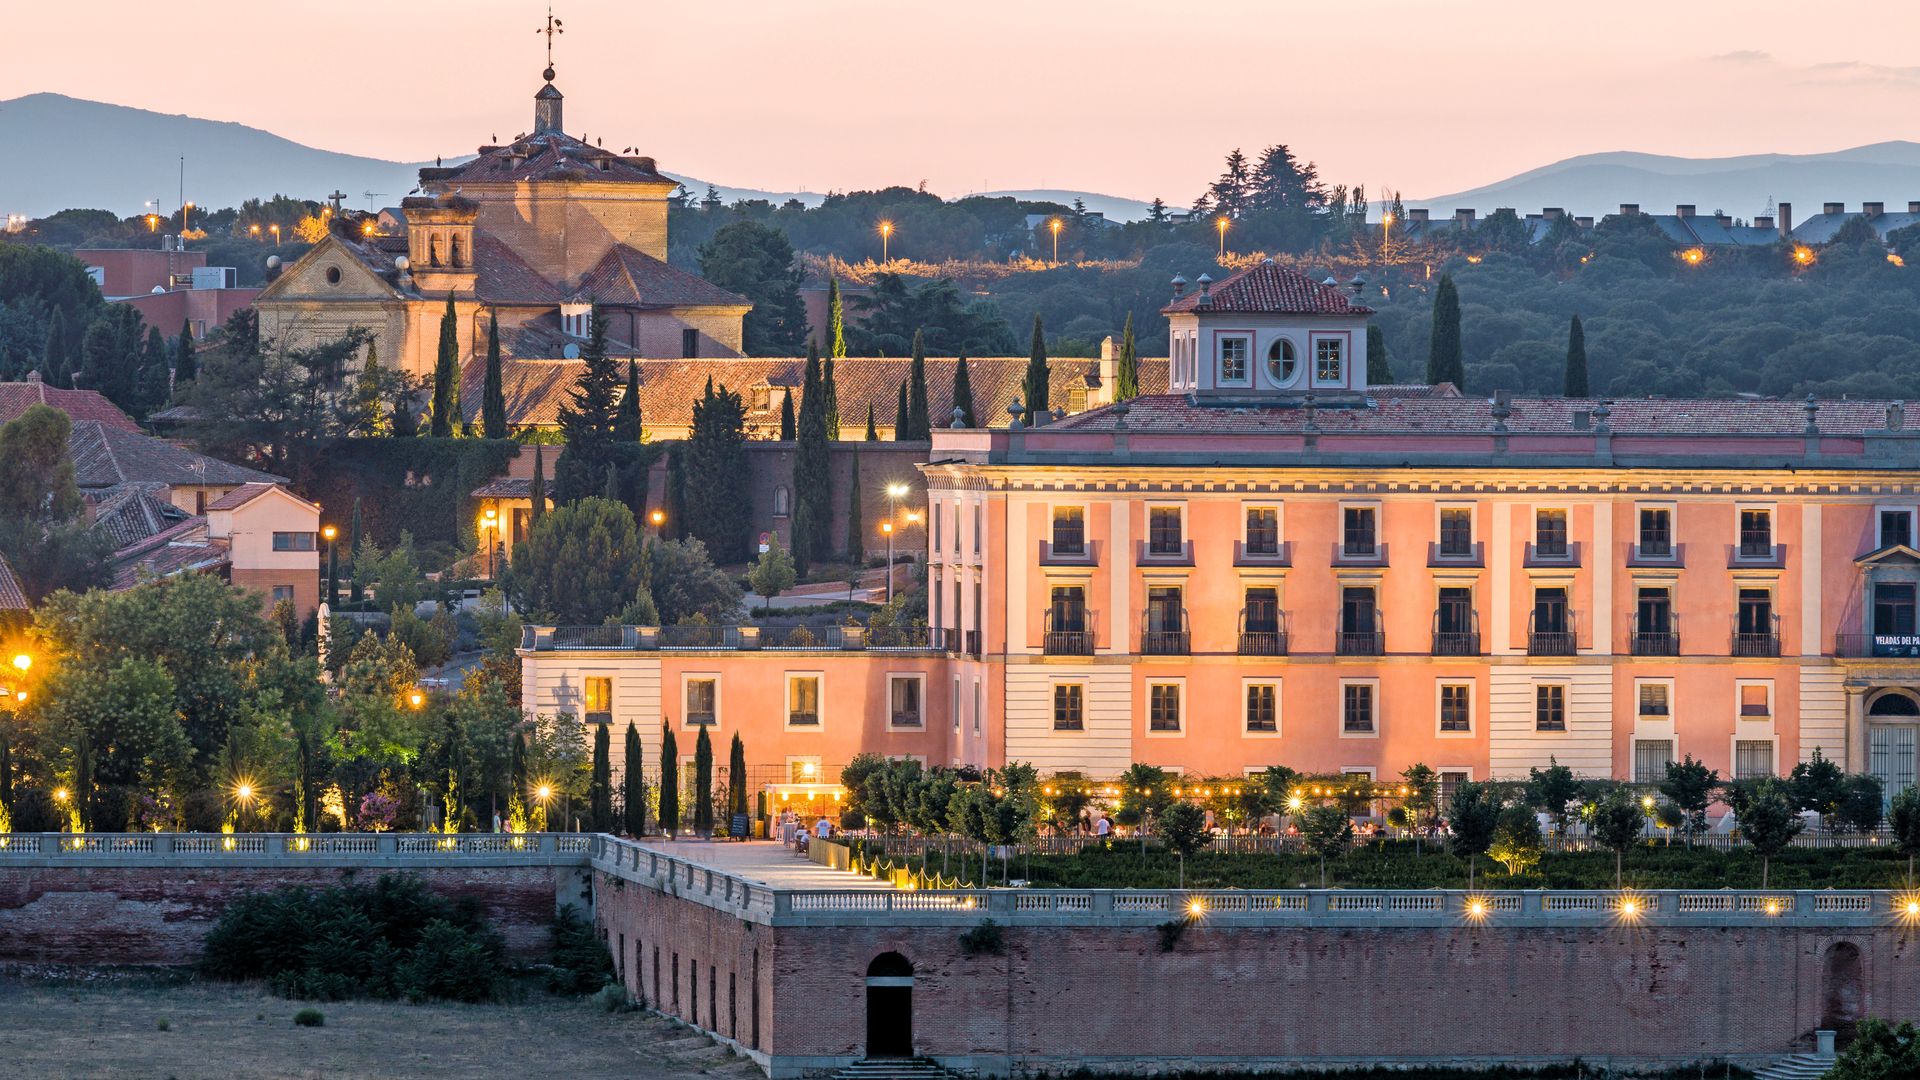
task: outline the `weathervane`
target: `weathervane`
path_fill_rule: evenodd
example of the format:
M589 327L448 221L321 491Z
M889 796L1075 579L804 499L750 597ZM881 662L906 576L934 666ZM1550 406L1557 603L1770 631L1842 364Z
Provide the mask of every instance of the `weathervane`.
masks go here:
M551 6L549 6L545 26L536 30L536 34L545 34L547 39L547 64L545 78L551 82L554 76L552 48L554 36L564 33L562 21L553 16Z

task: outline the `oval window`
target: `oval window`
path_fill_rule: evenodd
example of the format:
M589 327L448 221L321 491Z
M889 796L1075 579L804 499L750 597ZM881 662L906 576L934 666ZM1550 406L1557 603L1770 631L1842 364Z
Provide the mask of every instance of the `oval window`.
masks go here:
M1286 339L1278 339L1270 345L1267 361L1268 374L1274 383L1283 385L1292 381L1297 373L1297 360L1295 348L1292 342Z
M341 273L338 267L328 266L325 272L326 281L330 284L338 284L341 279Z

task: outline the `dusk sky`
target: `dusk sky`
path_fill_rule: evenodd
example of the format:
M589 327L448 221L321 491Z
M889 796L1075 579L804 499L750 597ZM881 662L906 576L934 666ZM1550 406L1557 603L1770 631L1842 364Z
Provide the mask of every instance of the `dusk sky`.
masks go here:
M555 47L569 130L654 155L665 168L740 187L825 190L925 182L942 195L1001 188L1074 188L1185 204L1214 173L1225 150L1285 141L1330 179L1426 196L1465 189L1573 154L1622 149L1690 155L1821 151L1920 135L1920 68L1911 62L1920 5L1870 0L1732 0L1569 2L1506 0L1218 0L1200 5L1123 0L806 0L717 0L675 4L572 0L557 9L568 30ZM544 54L536 30L546 6L517 0L463 3L333 0L324 6L209 0L159 7L130 0L86 0L85 5L9 4L0 99L43 91L248 124L327 149L405 160L467 153L493 133L507 138L526 128Z

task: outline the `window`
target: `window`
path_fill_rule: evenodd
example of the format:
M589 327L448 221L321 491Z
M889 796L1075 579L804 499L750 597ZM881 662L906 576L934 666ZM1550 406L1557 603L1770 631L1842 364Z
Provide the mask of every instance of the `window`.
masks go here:
M1377 507L1350 506L1342 509L1342 554L1349 556L1362 557L1371 556L1377 553Z
M1277 507L1249 507L1246 511L1246 529L1245 552L1250 555L1277 555L1279 551L1279 513Z
M1536 512L1536 554L1545 557L1564 557L1569 553L1567 511L1563 509L1544 509Z
M1250 733L1278 733L1277 685L1273 683L1248 683L1246 687L1246 731Z
M1086 613L1083 586L1053 586L1050 591L1050 617L1052 631L1080 633L1085 631Z
M1739 702L1739 716L1743 719L1768 718L1771 714L1769 686L1763 683L1743 683L1738 686Z
M1344 343L1341 339L1323 338L1314 342L1315 356L1315 372L1314 376L1316 384L1341 384L1344 380Z
M1670 715L1669 686L1664 683L1641 683L1638 687L1638 715L1642 717L1666 717Z
M792 727L818 727L821 721L820 712L821 675L805 675L789 675L788 680L787 707L787 726Z
M777 517L787 517L791 515L792 501L790 489L784 485L777 485L773 494L773 515Z
M1439 711L1439 730L1443 733L1466 733L1471 731L1471 708L1473 688L1471 684L1442 684L1440 688Z
M1186 630L1183 591L1180 586L1151 586L1147 592L1145 634L1142 644L1142 652L1161 655L1179 655L1187 652Z
M922 709L923 689L923 678L917 675L895 675L889 677L890 725L894 727L911 728L921 728L924 722Z
M1766 509L1742 509L1739 513L1739 555L1743 558L1770 558L1773 553L1771 511Z
M1770 590L1763 588L1743 588L1738 591L1738 633L1743 638L1753 638L1772 635L1773 630L1773 619Z
M1278 634L1280 626L1277 588L1270 586L1255 586L1244 589L1243 629L1244 633Z
M685 684L685 695L684 712L686 725L696 727L713 725L717 722L718 682L716 677L687 677Z
M1881 510L1878 515L1879 521L1879 547L1887 547L1895 545L1913 547L1913 511L1904 509L1898 510Z
M1873 634L1877 636L1909 636L1916 633L1916 586L1911 583L1880 582L1874 584Z
M1248 365L1250 346L1249 339L1245 337L1221 337L1219 341L1219 382L1224 383L1246 383L1248 379Z
M1084 685L1077 683L1059 683L1053 687L1053 728L1057 731L1084 731Z
M937 553L941 546L942 526L942 505L935 501L931 507L931 549Z
M696 358L699 354L699 333L697 329L691 328L682 329L682 358Z
M591 329L591 308L586 305L562 305L561 318L563 333L573 338L582 339L589 337Z
M1544 732L1562 732L1566 730L1566 687L1557 683L1536 686L1536 730Z
M1638 543L1639 554L1644 557L1666 558L1672 555L1672 511L1668 508L1647 507L1639 509Z
M1440 770L1439 775L1439 801L1442 807L1450 806L1453 795L1461 785L1470 781L1470 774L1465 771L1458 771Z
M1445 557L1472 557L1473 551L1472 509L1464 507L1447 507L1440 510L1440 526L1439 553Z
M613 696L612 681L611 677L585 677L584 682L584 693L583 697L585 722L592 724L611 724L611 716Z
M1181 686L1176 683L1156 683L1149 686L1149 732L1179 732L1181 728Z
M1475 614L1471 588L1450 586L1439 589L1436 616L1436 632L1445 635L1465 635L1474 633Z
M1737 740L1735 746L1734 779L1739 780L1773 776L1773 742L1769 740Z
M308 552L316 550L315 534L311 532L285 532L277 531L272 534L272 550L276 552Z
M1269 377L1274 383L1283 385L1291 382L1297 375L1297 358L1294 343L1285 339L1274 340L1267 352L1267 369Z
M1375 734L1375 686L1370 683L1347 683L1342 686L1342 729L1344 734Z
M1377 653L1379 645L1376 597L1374 588L1363 586L1350 586L1342 588L1339 632L1341 639L1339 652L1352 655L1371 655Z
M1182 513L1180 507L1157 506L1149 508L1149 554L1159 556L1177 556L1183 554Z
M282 602L292 603L294 599L294 587L289 585L271 586L271 601L276 605Z
M324 275L328 284L333 285L338 285L342 278L341 270L336 266L328 266Z
M1673 743L1669 740L1635 740L1634 748L1633 781L1637 784L1648 785L1663 782L1667 776L1667 766L1673 762Z
M1081 507L1057 507L1053 510L1052 533L1052 552L1056 555L1082 555L1085 551L1085 510Z

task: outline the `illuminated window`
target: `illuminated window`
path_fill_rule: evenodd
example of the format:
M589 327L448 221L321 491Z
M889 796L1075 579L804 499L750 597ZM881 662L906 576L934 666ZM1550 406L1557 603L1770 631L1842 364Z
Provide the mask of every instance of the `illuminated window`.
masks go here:
M1344 380L1344 341L1333 338L1323 338L1314 342L1315 360L1315 382L1319 384L1341 384Z
M820 707L821 676L812 674L796 675L788 676L787 724L791 727L817 727L821 724Z
M1248 365L1250 346L1249 339L1245 337L1221 337L1219 341L1219 382L1224 383L1246 383L1248 379Z
M585 721L592 724L605 724L611 722L613 695L612 679L608 677L585 677L584 682L584 692L583 697Z

